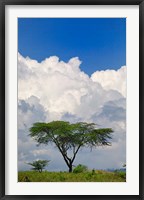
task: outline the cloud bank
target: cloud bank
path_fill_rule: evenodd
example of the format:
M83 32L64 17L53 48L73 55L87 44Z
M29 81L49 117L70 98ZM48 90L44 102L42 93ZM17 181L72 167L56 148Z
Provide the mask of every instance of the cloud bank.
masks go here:
M112 168L118 168L122 166L122 164L126 162L126 66L121 67L119 70L115 71L115 70L97 71L90 76L81 71L80 66L81 62L78 57L72 58L67 62L60 61L57 56L53 56L46 59L40 63L27 57L25 59L22 55L18 54L18 136L19 154L18 158L19 170L25 170L30 168L24 163L39 159L47 159L51 161L47 169L53 171L68 170L58 150L52 146L44 146L36 147L36 143L28 136L29 132L29 129L33 123L38 121L49 122L53 120L64 120L72 122L83 121L96 123L100 127L110 127L114 129L113 138L111 147L101 148L94 149L91 153L89 149L82 149L79 153L75 161L75 165L80 163L86 165L90 168L97 168L101 169Z

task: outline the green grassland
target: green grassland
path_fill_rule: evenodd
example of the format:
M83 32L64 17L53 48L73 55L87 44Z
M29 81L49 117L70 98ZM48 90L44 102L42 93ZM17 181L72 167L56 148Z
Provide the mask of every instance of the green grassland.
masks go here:
M117 172L119 171L114 172L110 172L102 170L94 170L90 171L81 173L77 173L59 172L52 172L44 171L40 173L35 171L24 171L18 172L18 182L125 182L126 180L126 173L124 172Z

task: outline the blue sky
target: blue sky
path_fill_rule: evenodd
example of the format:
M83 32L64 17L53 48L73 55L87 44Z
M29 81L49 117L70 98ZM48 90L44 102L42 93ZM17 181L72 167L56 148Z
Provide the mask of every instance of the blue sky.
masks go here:
M28 56L32 59L39 61L39 62L50 56L58 56L62 60L66 62L73 57L78 57L82 62L81 66L80 66L83 71L89 75L98 70L115 69L119 69L121 66L126 65L126 18L90 18L92 19L84 18L22 18L18 18L18 50L24 57Z

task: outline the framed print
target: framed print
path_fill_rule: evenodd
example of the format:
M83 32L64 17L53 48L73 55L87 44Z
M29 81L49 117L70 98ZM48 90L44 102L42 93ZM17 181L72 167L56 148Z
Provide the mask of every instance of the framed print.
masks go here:
M0 76L1 86L1 107L0 162L0 198L11 199L21 198L26 199L34 198L41 199L77 198L114 199L143 199L143 193L143 88L143 48L144 42L143 38L144 32L143 1L124 1L120 0L110 1L69 1L14 1L1 1L1 18L1 30L0 34L1 58Z

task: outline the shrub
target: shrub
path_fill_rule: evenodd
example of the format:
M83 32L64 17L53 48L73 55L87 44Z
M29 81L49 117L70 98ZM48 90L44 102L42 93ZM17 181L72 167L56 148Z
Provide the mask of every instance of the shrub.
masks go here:
M126 172L121 171L117 173L119 174L118 175L122 178L126 179Z
M92 175L96 174L95 173L95 169L92 169Z
M87 166L80 164L74 168L73 173L82 173L88 171L88 170Z

